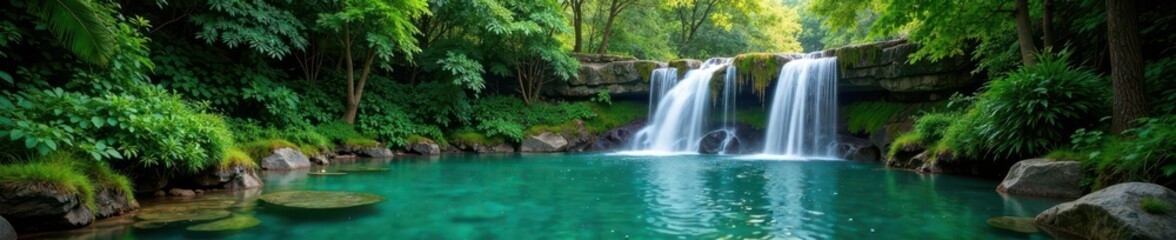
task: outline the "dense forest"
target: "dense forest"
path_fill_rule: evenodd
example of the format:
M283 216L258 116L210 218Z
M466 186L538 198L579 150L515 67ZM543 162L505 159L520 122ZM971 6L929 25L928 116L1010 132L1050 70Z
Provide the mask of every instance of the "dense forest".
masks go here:
M758 52L807 52L869 42L904 38L921 46L912 63L964 56L978 64L972 74L992 79L976 93L958 93L946 109L918 114L914 128L890 146L891 154L917 145L934 154L930 157L987 163L1046 156L1083 162L1093 175L1088 184L1095 189L1124 181L1148 181L1172 186L1176 169L1176 114L1176 28L1175 4L1168 1L1022 0L1011 1L867 0L369 0L173 0L169 1L65 0L56 1L10 0L0 6L0 123L0 185L44 183L92 197L95 188L113 188L132 196L134 179L196 172L213 167L250 166L276 148L293 147L312 157L341 146L402 148L418 141L438 144L519 142L528 134L579 127L594 135L646 116L646 104L613 100L607 90L590 99L561 99L544 96L545 86L578 77L578 54L605 54L657 60L700 59Z

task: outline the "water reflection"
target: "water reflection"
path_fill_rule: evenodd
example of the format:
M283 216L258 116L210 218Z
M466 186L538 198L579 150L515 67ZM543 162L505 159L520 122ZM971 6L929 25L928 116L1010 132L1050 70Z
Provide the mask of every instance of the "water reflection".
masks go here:
M707 195L712 191L706 187L706 181L703 174L704 170L703 161L696 159L682 159L678 161L650 161L648 166L647 187L644 199L651 215L648 219L649 224L653 225L655 231L671 235L690 236L699 236L717 231L711 223L716 218L715 209L711 209L710 200Z

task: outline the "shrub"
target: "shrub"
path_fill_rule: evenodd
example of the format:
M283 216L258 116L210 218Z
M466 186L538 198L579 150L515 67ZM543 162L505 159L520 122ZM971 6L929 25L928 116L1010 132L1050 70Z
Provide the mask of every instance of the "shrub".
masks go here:
M1141 200L1139 207L1146 212L1152 214L1166 214L1172 211L1172 206L1162 200L1151 197L1146 197Z
M576 119L587 119L597 116L588 103L557 103L553 104L543 103L538 103L528 106L520 99L512 97L495 96L486 98L474 104L473 111L474 128L488 137L500 136L516 142L522 140L526 133L527 129L537 125L545 125L552 126L564 124Z
M486 146L492 146L507 142L503 137L488 137L471 129L463 129L457 131L450 136L451 142L462 144L480 144Z
M1095 189L1121 182L1135 181L1154 182L1170 186L1172 178L1176 173L1176 142L1171 141L1176 138L1176 115L1166 115L1161 117L1143 120L1144 124L1139 127L1127 130L1120 136L1103 138L1101 146L1095 149L1087 149L1085 163L1097 173Z
M942 139L944 134L949 126L960 117L960 114L948 112L949 113L930 113L916 118L913 130L916 134L922 136L925 141L936 141ZM924 142L925 144L929 144L931 142Z
M136 94L108 94L98 97L65 91L59 88L48 90L32 90L15 93L3 93L0 97L0 130L0 135L6 135L0 141L11 141L22 144L24 149L44 155L62 148L79 149L96 160L132 160L136 164L149 167L154 166L174 167L194 171L217 161L233 141L224 122L219 116L198 112L199 106L190 106L174 95L154 87L141 87ZM21 149L4 149L11 153Z
M1039 63L1031 67L1023 67L1003 77L989 82L986 91L979 96L970 110L950 127L946 138L952 147L971 157L989 156L994 155L1013 158L1043 154L1061 145L1064 139L1077 129L1091 126L1097 122L1095 116L1103 116L1102 109L1107 109L1107 82L1088 70L1072 67L1067 64L1069 53L1065 51L1057 55L1038 55Z
M236 148L230 148L217 166L221 169L227 169L233 166L240 166L244 167L248 169L258 169L258 163L246 152Z

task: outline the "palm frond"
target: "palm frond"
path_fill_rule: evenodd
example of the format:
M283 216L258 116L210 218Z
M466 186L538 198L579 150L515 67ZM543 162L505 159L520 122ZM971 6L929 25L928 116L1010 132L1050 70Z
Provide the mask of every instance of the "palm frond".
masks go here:
M40 18L48 30L56 36L61 45L71 51L79 58L92 64L105 65L115 52L116 44L114 40L112 26L114 21L109 8L92 0L46 0L42 1L30 1L29 12Z

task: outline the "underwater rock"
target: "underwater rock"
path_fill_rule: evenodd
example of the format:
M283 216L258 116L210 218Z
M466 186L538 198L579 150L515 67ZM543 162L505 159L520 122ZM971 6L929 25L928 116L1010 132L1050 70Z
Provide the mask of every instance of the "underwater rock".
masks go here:
M196 195L195 191L186 189L175 188L168 190L168 195L170 196L183 197L193 197Z
M260 224L260 220L250 215L237 214L230 218L220 220L188 227L186 230L191 231L202 231L206 232L211 231L231 231L247 229L254 227Z
M314 191L287 191L264 194L259 198L266 203L287 207L305 209L332 209L345 208L375 204L384 201L383 197L377 195L364 193L342 192Z
M1074 161L1057 161L1046 159L1031 159L1020 161L1014 164L1005 178L997 188L998 192L1015 195L1045 197L1076 198L1082 196L1083 190L1079 185L1083 178L1081 163Z
M707 154L732 153L733 149L728 145L723 144L727 139L733 137L726 130L716 130L707 134L700 140L698 152L702 154ZM735 137L734 141L739 141ZM737 151L737 147L734 151Z
M995 217L987 219L987 224L994 227L1013 231L1023 233L1035 233L1039 231L1033 222L1035 218L1029 217L1000 216L1002 217Z
M1145 198L1155 199L1170 206L1176 206L1176 191L1152 183L1131 182L1114 185L1092 193L1070 202L1062 203L1038 214L1034 222L1049 234L1060 239L1176 239L1176 211L1169 210L1165 213L1150 213L1143 210L1141 204Z
M206 221L219 219L228 217L232 214L229 211L220 209L192 209L185 211L164 211L136 214L135 218L139 220L150 221L165 221L169 220L176 221Z

